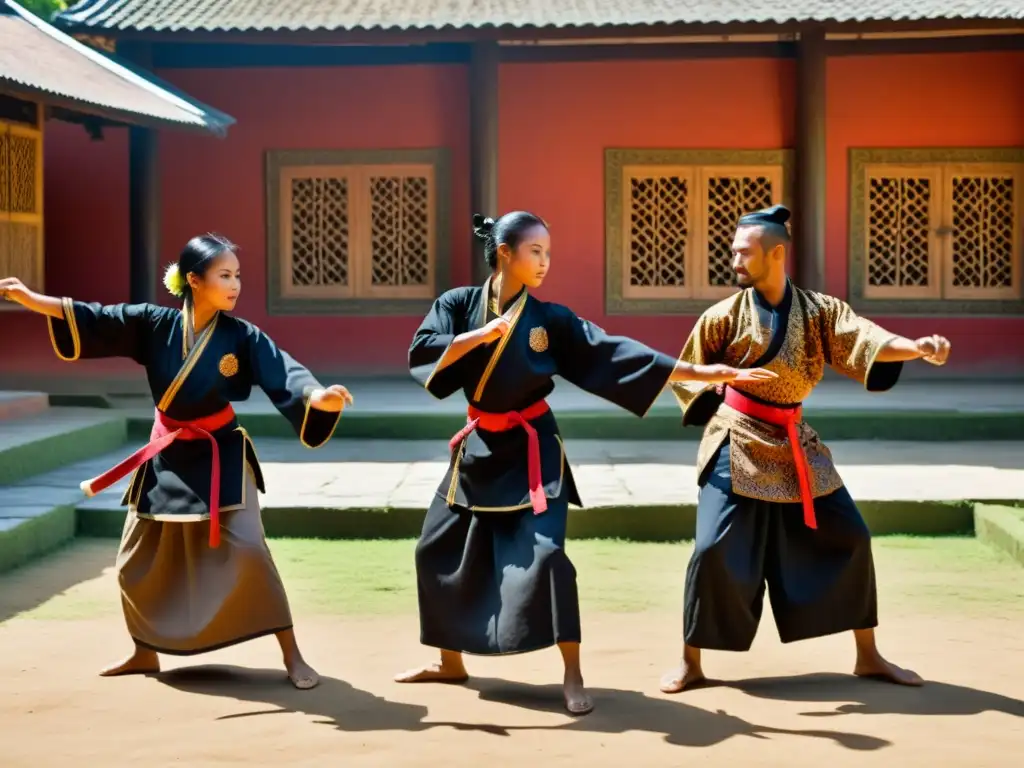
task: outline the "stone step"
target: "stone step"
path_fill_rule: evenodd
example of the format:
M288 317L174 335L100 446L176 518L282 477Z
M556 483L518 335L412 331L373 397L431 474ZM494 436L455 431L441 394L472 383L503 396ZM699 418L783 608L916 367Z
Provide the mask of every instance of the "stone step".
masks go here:
M977 504L974 508L974 525L978 539L1003 552L1024 566L1024 507L1020 506L984 504Z
M49 398L47 394L39 392L0 391L0 423L12 420L29 418L44 413L50 406ZM0 425L0 432L4 427Z
M53 470L115 449L127 440L127 423L124 416L109 410L46 407L45 411L28 417L7 420L0 424L0 486L16 483L28 477Z
M910 440L914 441L1019 440L1024 432L1024 385L1020 382L978 382L972 386L948 381L912 381L883 394L869 393L849 380L830 380L822 383L806 402L804 417L827 440ZM381 379L349 382L356 404L344 414L337 436L346 439L447 440L465 422L465 402L460 393L439 402L410 380ZM665 391L642 420L560 379L548 400L556 415L563 434L567 439L690 441L700 440L700 428L681 428L680 412L671 393ZM291 426L279 415L262 391L256 389L248 401L234 405L242 424L256 437L294 437ZM111 406L129 418L130 435L141 440L147 436L151 425L152 401L144 397L107 397Z
M316 452L301 448L295 440L265 439L256 441L269 493L261 496L267 532L272 536L332 538L386 538L418 536L424 513L448 464L444 441L336 440ZM830 445L843 477L874 533L971 534L975 525L974 503L1010 504L1024 496L1024 443L932 443L865 441L837 441ZM568 440L565 446L586 508L569 515L570 537L617 537L644 540L666 540L693 537L696 501L694 445L681 443ZM108 469L136 447L131 442L107 454L31 477L0 491L0 570L26 560L74 535L118 536L126 513L118 504L128 480L89 500L82 497L78 483Z

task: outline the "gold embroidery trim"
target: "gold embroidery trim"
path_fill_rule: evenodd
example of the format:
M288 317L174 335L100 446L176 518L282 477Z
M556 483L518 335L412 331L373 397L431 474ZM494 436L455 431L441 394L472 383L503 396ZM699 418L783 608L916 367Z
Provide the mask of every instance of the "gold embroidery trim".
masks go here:
M499 361L504 350L514 333L517 324L524 310L529 294L524 288L512 311L512 316L508 330L498 343L478 383L473 399L476 403L481 400L484 390L494 369Z
M253 478L255 486L255 474L247 460L247 451L251 450L253 458L259 463L258 455L253 442L247 431L240 426L234 429L243 435L241 504L221 506L219 512L231 512L245 509L247 505L247 492L246 473ZM202 515L169 515L146 513L138 513L138 505L144 485L141 481L136 492L134 502L128 504L128 508L131 513L142 519L166 522L201 522L209 519L209 513ZM145 473L152 460L143 465L136 473L142 470L144 481ZM131 483L125 494L131 491ZM126 504L123 497L121 504Z
M541 353L546 351L549 347L549 337L545 327L535 327L530 330L529 337L529 346L534 352Z
M61 300L61 308L64 320L67 324L71 335L73 351L70 357L64 355L59 348L55 336L53 324L54 318L47 314L47 324L52 347L57 357L61 360L67 362L77 361L80 357L81 351L81 342L74 310L74 300L64 296Z
M460 464L465 450L465 446L468 436L459 444L459 449L452 466L452 473L449 487L445 502L450 506L454 506L458 484Z
M186 359L189 350L188 345L188 341L192 324L191 314L189 308L189 302L186 301L183 305L181 313L182 321L182 360Z
M430 374L424 384L424 388L429 392L430 385L435 376L439 371L439 366L448 352L454 342L454 337L452 341L447 345L444 351L435 364Z
M519 505L504 507L495 507L473 506L469 507L470 511L487 512L509 512L518 511L532 507L532 501ZM561 455L561 460L559 478L558 484L554 495L551 499L557 498L561 494L562 486L564 481L565 463L566 459L564 445L560 436L555 436L559 444Z
M213 336L220 316L218 311L210 324L202 333L200 338L185 358L184 364L175 377L161 399L157 408L165 413L199 360ZM187 336L188 328L184 323L188 315L183 311L183 331Z
M308 449L315 450L327 444L332 438L337 428L343 413L343 409L337 413L334 423L325 439L320 444L315 446L308 443L305 438L306 428L311 409L311 398L312 390L304 396L306 401L304 416L299 433L299 439L301 444ZM328 412L320 412L326 415Z
M879 355L883 350L893 339L898 338L898 334L890 334L885 339L885 341L877 345L866 366L864 372L863 383L862 385L866 392L871 372L873 367L876 363Z
M452 469L452 474L446 498L446 504L450 507L455 505L458 485L459 471L468 436L460 444ZM468 510L479 512L509 512L518 511L532 507L532 501L522 504L513 506L499 507L469 506ZM561 456L560 470L558 484L554 496L548 498L557 498L561 493L564 480L566 457L563 440L559 435L554 435L559 445Z
M237 374L239 370L239 363L238 359L234 354L228 353L221 358L218 365L218 369L222 376L229 378Z

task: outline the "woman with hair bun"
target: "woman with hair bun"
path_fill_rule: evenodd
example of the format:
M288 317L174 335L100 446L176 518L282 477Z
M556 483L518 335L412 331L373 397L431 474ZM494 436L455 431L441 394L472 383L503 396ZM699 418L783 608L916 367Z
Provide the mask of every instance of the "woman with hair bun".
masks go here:
M575 569L564 551L568 504L582 506L554 417L546 402L556 374L642 418L669 382L688 381L715 382L752 381L775 377L762 369L742 370L722 365L693 365L662 354L630 338L609 335L563 306L538 300L528 292L542 284L551 265L549 229L544 221L532 213L517 210L494 220L476 215L473 224L492 274L483 286L452 289L438 298L414 336L409 353L410 374L434 396L443 399L461 390L469 403L466 427L450 440L451 462L427 513L416 551L421 643L440 649L440 662L397 675L398 682L462 682L468 678L462 654L496 655L529 652L558 645L564 664L564 704L570 715L584 715L594 708L583 682L579 654L581 632Z
M289 679L297 689L314 688L319 676L304 660L296 643L288 599L265 539L257 491L264 491L263 477L250 437L238 423L230 402L247 400L254 384L262 388L308 448L320 447L330 439L351 396L343 386L325 387L253 324L231 315L242 287L235 245L211 233L192 238L167 272L163 283L182 304L181 309L145 304L100 305L41 295L27 289L17 278L0 279L0 296L47 317L53 348L62 361L125 356L144 366L156 408L150 443L109 471L81 485L86 494L92 496L133 473L121 503L129 507L116 564L125 620L136 649L129 657L101 671L104 676L159 672L159 653L182 656L207 652L269 634L277 635Z

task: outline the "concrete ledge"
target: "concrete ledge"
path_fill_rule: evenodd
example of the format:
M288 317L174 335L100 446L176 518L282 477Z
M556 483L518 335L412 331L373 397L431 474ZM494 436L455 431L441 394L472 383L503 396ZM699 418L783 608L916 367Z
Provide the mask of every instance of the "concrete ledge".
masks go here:
M961 412L825 411L807 410L805 418L826 441L848 440L953 441L1000 441L1019 440L1024 431L1024 412L965 413ZM615 412L565 411L556 415L562 434L567 439L616 440L700 440L701 428L682 428L678 411L658 410L643 419ZM449 413L407 413L354 411L346 412L335 439L424 440L447 440L465 425L465 415ZM239 422L255 437L294 438L294 432L286 420L276 413L239 413ZM150 418L130 417L128 435L131 440L147 440L153 423Z
M77 411L62 415L59 410L51 409L47 415L5 423L0 434L0 486L13 484L33 476L115 450L127 441L127 422L125 418L114 416L107 412L102 413Z
M268 538L381 539L414 538L419 536L426 508L357 507L345 509L265 506L263 510L263 519ZM614 538L632 541L671 541L694 538L696 511L695 505L618 505L569 510L568 537L573 539ZM942 502L871 501L858 503L872 534L953 535L971 535L974 531L973 505L963 502ZM77 535L97 537L121 537L126 511L80 506L77 510Z
M0 573L10 570L56 549L74 538L76 527L76 513L73 505L68 504L54 507L40 514L36 514L29 517L0 517Z
M0 421L32 417L44 412L48 409L50 404L47 395L41 393L13 391L0 391Z
M1002 551L1009 555L1024 566L1024 510L1018 507L977 503L974 507L974 522L977 538L993 547Z

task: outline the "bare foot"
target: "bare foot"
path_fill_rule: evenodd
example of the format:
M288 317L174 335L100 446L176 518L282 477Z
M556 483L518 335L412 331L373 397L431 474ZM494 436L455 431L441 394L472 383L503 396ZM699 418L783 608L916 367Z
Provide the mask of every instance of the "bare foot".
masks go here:
M319 677L316 671L300 657L286 665L288 676L294 687L300 690L307 690L316 687L319 683Z
M855 664L854 673L857 676L877 679L896 684L910 686L921 686L925 682L918 674L910 670L899 667L889 662L877 652L871 655L859 655Z
M688 663L684 661L678 668L665 674L661 679L660 690L664 693L673 694L681 692L686 689L705 681L706 679L699 663Z
M565 675L563 686L565 708L572 716L582 716L590 713L594 708L593 701L586 691L582 677L579 672L571 673L567 671Z
M442 662L408 670L399 674L394 677L395 682L403 683L434 682L449 683L465 683L469 677L465 667L460 663Z
M160 672L160 664L158 654L152 650L137 647L131 655L116 663L103 668L100 672L100 676L117 676L131 674L151 674Z

